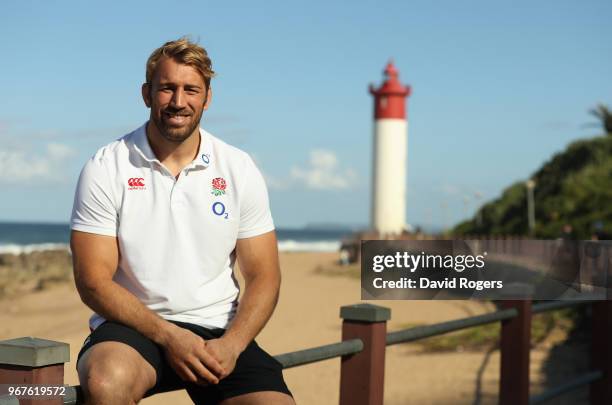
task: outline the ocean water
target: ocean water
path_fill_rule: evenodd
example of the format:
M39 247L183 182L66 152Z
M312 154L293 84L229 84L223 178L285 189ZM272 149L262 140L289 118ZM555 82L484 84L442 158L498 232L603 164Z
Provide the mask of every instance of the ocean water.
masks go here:
M0 222L0 253L8 253L17 254L50 249L68 249L70 230L68 224L19 223ZM288 229L278 228L277 233L280 251L298 251L331 252L338 251L342 239L350 235L350 231L339 229Z

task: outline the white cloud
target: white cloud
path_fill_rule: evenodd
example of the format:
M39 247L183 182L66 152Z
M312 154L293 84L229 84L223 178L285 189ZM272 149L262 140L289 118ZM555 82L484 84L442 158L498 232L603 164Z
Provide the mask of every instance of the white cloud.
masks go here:
M290 185L289 181L278 178L274 176L272 176L266 173L262 173L265 179L267 187L270 189L277 190L283 190L288 189Z
M75 155L76 151L66 145L55 143L49 143L42 154L15 148L16 149L6 148L0 151L0 183L19 183L28 182L36 180L59 181L63 178L62 168L64 167L66 159Z
M332 151L320 149L310 151L310 159L307 167L303 168L295 166L291 169L290 174L291 180L303 183L307 188L321 190L347 189L355 184L356 176L355 172L350 169L340 170L337 157Z
M73 149L66 145L54 143L47 144L47 153L50 159L55 161L56 160L60 160L71 157L71 156L75 155L75 151Z

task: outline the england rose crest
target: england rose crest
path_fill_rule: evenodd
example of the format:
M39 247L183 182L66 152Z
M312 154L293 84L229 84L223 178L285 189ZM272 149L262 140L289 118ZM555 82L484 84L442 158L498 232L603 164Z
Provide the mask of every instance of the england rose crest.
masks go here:
M224 195L227 186L226 182L223 178L219 177L212 180L212 194L216 196Z

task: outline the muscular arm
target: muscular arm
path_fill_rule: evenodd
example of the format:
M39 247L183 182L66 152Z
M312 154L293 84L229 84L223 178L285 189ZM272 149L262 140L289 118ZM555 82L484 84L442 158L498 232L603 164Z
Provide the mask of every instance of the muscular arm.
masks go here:
M207 366L205 367L193 357L189 359L190 363L177 361L178 373L185 379L195 382L199 381L198 375L202 378L214 383L219 381L206 367L211 369L220 375L225 373L216 360L211 357L205 349L203 340L196 335L165 320L149 309L132 293L112 280L118 266L119 252L116 238L72 230L71 243L75 283L82 301L95 312L106 319L118 322L133 328L171 352L182 352L177 356L194 356ZM186 349L190 354L185 354Z
M272 314L278 299L281 279L278 256L276 236L274 231L256 237L238 240L236 246L236 252L239 266L245 281L244 293L241 298L236 314L225 334L227 338L235 340L243 350L262 329Z
M116 238L77 231L73 231L71 237L71 246L73 257L74 276L77 289L83 302L94 311L106 319L121 323L134 328L160 345L166 339L165 333L168 327L168 323L141 303L135 296L112 280L117 268L119 255Z
M209 347L226 370L233 369L237 357L255 337L261 330L269 319L277 303L281 279L278 256L276 233L272 231L252 238L238 239L236 246L236 253L240 269L245 281L244 293L241 298L236 314L222 338L207 342Z

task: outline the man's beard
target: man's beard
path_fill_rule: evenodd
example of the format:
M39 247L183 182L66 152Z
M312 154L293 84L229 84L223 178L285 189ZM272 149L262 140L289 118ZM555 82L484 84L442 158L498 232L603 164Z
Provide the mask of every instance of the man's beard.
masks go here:
M169 142L180 143L184 141L190 137L198 127L201 119L202 113L198 115L188 115L192 120L190 124L179 128L168 125L164 122L164 115L168 112L173 114L180 113L180 111L164 111L160 118L152 114L151 118L158 130L161 136Z

